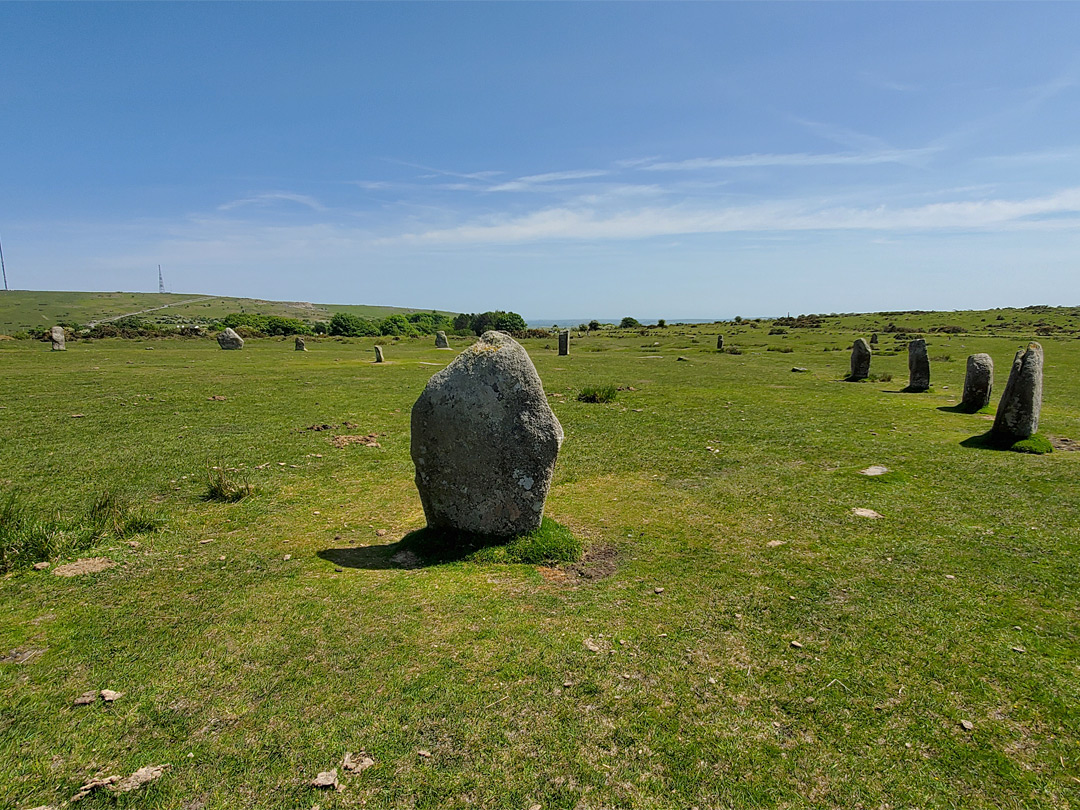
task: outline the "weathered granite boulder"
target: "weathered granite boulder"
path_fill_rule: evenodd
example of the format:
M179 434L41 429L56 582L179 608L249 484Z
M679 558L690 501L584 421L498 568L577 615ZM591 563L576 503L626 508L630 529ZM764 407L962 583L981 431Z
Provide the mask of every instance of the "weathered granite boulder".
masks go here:
M231 328L228 327L217 335L217 340L221 349L226 350L239 350L243 348L244 344L244 339Z
M436 334L435 347L441 349L448 349L450 348L446 334L444 331L437 331Z
M411 413L411 453L416 471L415 480L429 526L489 535L512 536L539 528L557 456L563 437L563 429L549 406L539 375L524 348L505 333L490 331L429 380Z
M66 350L66 344L65 331L62 326L55 326L51 328L50 334L52 351L62 351Z
M849 379L854 380L859 380L866 379L869 374L871 356L871 352L868 342L863 338L857 338L853 344L850 365L850 374Z
M1031 342L1026 349L1020 349L1015 356L1009 378L998 406L992 433L1001 442L1013 442L1028 438L1037 431L1042 399L1043 349L1039 343Z
M559 332L559 341L558 356L569 356L569 330L563 330Z
M301 336L296 336L294 346L296 351L306 351L306 344L305 339Z
M870 345L873 346L878 344L878 333L872 333L869 342Z
M382 347L377 345L374 347L375 359L375 363L380 363L384 362Z
M717 335L717 341L716 348L718 351L722 351L724 347L724 339L723 335Z
M980 353L968 356L963 396L960 407L967 412L973 413L989 405L992 390L993 378L993 360L988 354Z
M919 338L911 341L908 347L909 382L906 390L912 392L923 392L929 389L930 383L930 367L926 343L924 339Z

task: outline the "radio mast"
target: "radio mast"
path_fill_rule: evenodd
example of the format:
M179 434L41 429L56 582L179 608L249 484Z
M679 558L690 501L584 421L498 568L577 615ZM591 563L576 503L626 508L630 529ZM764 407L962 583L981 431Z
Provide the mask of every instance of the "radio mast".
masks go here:
M8 292L8 284L6 274L6 268L4 264L2 249L2 242L0 242L0 268L3 274L4 290Z
M162 274L161 266L160 263L158 267L159 283L159 293L165 293L165 287Z

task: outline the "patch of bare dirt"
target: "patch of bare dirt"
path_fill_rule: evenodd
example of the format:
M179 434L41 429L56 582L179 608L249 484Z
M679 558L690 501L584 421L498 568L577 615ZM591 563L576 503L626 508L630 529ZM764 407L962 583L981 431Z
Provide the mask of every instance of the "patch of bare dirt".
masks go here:
M580 562L570 563L560 567L569 581L582 580L592 581L602 579L614 574L617 568L619 555L616 547L609 543L596 543L588 549Z
M27 648L23 649L14 649L9 653L4 655L0 655L0 663L9 663L23 664L28 662L43 654L46 650L42 648Z
M53 568L52 574L63 577L71 577L85 574L101 572L117 565L117 563L109 558L100 557L79 559L75 562Z
M1069 438L1050 436L1048 438L1054 450L1061 451L1080 451L1080 443Z
M334 447L341 449L353 444L359 444L363 446L377 448L381 447L380 443L376 440L379 434L372 433L365 435L335 435L330 440Z

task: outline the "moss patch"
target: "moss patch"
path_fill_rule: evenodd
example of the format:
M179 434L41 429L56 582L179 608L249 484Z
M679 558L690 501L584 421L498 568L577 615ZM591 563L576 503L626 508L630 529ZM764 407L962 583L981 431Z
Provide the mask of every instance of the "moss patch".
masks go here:
M1049 440L1040 434L1036 433L1026 439L1015 442L1010 448L1012 451L1039 455L1051 453L1053 448Z
M576 562L582 558L583 549L581 543L568 528L549 518L544 518L539 529L527 534L509 537L475 534L428 527L410 533L402 539L401 546L426 561L432 562L462 560L483 563L550 564L564 562Z

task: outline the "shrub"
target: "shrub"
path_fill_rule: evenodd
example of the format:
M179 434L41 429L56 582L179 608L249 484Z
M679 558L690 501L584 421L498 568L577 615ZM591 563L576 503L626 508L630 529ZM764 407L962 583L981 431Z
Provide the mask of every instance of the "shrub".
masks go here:
M604 386L591 386L583 388L577 397L577 401L595 403L605 403L615 401L617 394L616 386L610 385Z
M630 329L639 328L641 325L639 321L632 317L625 317L620 321L619 328L624 329Z

